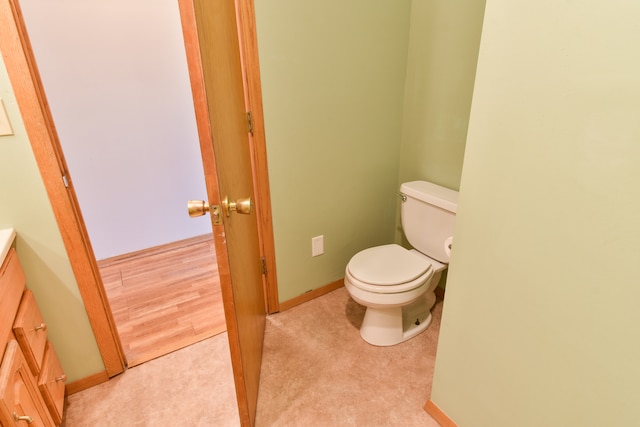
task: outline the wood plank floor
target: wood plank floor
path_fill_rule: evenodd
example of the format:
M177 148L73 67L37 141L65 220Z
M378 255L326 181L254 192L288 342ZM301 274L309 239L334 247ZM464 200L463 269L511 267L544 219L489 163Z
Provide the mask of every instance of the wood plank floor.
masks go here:
M98 263L120 338L122 342L128 364L131 367L213 336L226 330L216 259L212 236L207 235L104 260Z

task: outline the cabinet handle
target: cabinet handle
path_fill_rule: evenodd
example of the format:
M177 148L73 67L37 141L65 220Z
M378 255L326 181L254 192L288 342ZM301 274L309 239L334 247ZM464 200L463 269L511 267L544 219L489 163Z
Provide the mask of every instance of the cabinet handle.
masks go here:
M57 382L64 381L62 382L66 381L66 374L62 374L62 375L55 378L55 381Z
M35 332L36 331L43 330L43 331L47 329L47 325L45 323L41 323L40 325L34 327Z
M22 416L18 416L18 415L14 410L13 415L13 417L16 422L21 421L26 421L28 425L29 424L33 423L33 421L34 421L32 417L26 415Z

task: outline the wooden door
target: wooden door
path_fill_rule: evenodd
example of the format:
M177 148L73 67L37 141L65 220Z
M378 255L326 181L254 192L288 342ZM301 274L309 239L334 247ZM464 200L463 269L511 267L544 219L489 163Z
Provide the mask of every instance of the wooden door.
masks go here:
M187 56L209 201L210 205L221 205L226 197L231 203L238 199L250 197L255 201L249 133L245 104L237 21L234 0L181 0L180 5ZM212 226L218 262L238 406L242 425L254 425L262 354L266 311L262 283L262 267L258 234L258 224L255 209L249 214L227 211L221 206L220 210L221 224Z

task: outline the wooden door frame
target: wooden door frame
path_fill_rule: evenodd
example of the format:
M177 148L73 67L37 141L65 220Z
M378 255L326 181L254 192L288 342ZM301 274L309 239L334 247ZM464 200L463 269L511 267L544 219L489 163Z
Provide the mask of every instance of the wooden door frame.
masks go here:
M280 311L276 273L275 242L273 230L270 189L269 183L263 106L256 24L254 0L235 0L238 20L242 67L245 81L245 94L247 105L247 111L252 112L252 124L253 130L251 138L253 157L254 157L253 172L256 179L255 185L256 211L258 219L258 228L262 255L265 260L265 302L267 315Z
M123 372L126 366L125 358L111 310L74 189L73 182L68 170L28 36L18 0L0 0L0 49L32 149L60 231L96 340L108 378ZM267 167L266 150L258 65L253 0L238 0L239 15L244 17L239 22L243 43L248 82L247 88L254 119L254 172L257 178L256 205L261 206L258 214L263 254L266 260L267 270L265 285L267 312L278 312L278 298L275 268L275 255ZM194 98L202 94L193 93Z

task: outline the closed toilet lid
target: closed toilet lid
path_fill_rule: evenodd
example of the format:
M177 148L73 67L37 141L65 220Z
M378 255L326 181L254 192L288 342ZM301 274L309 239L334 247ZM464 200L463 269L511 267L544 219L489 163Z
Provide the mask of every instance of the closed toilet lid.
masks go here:
M395 285L409 282L416 279L426 273L432 266L430 262L402 247L395 244L391 244L370 248L362 251L353 256L348 266L349 270L353 277L360 281L375 285Z

